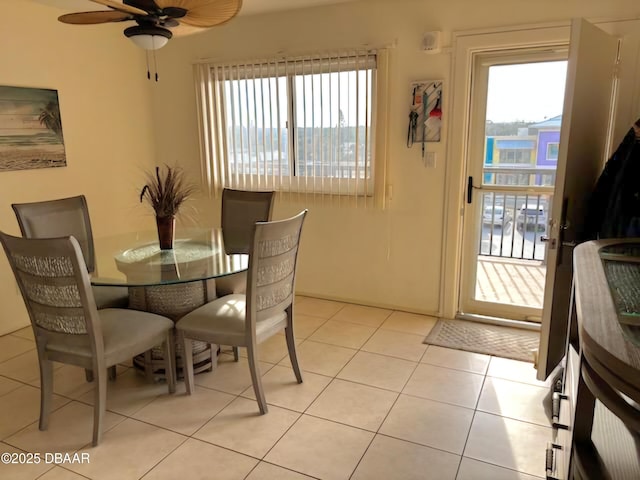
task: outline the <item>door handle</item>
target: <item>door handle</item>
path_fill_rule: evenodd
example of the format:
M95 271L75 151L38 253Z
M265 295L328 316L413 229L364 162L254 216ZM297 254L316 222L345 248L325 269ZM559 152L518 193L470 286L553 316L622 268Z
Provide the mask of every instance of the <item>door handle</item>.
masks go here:
M541 236L540 238L540 242L549 244L549 248L554 249L555 249L557 244L557 240L553 238L551 238L547 236ZM562 241L560 245L563 247L574 248L577 246L577 243L573 241Z
M473 179L472 175L468 177L467 190L467 203L470 204L472 203L473 180Z
M541 236L540 237L540 242L547 243L549 243L549 248L551 249L555 249L557 244L557 240L555 238L551 238L545 235Z

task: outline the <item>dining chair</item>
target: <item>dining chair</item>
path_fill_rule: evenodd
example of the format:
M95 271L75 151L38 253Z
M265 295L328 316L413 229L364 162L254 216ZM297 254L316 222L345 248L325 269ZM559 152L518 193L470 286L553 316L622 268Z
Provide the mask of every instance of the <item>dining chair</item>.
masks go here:
M84 195L72 197L45 201L16 204L12 204L21 232L22 236L28 238L52 238L73 235L80 245L89 274L95 272L96 265L94 243L87 202ZM98 309L105 308L126 308L128 304L128 292L127 287L93 286L93 291Z
M265 222L271 220L275 191L249 191L224 188L222 195L221 224L225 253L230 254L248 254L250 246L255 222ZM247 282L247 275L245 271L215 279L216 296L220 297L231 294L245 294ZM234 346L233 351L235 361L239 361L238 348Z
M301 232L307 209L295 216L285 220L255 223L249 250L249 263L246 288L246 294L230 294L212 301L196 309L177 322L176 327L183 348L186 390L189 395L194 391L193 364L191 350L191 340L195 340L246 348L253 386L261 414L267 413L268 409L262 385L257 356L257 345L284 329L290 359L298 384L303 381L297 358L294 337L294 317L293 306L297 260Z
M87 269L89 273L95 272L95 252L92 231L87 202L84 195L66 198L28 203L12 204L22 236L26 238L53 238L73 235L80 245ZM128 289L124 287L106 286L92 286L93 294L98 309L109 308L127 308L129 300ZM91 371L86 372L87 381L93 381L93 376ZM110 378L115 378L115 366L110 372Z
M28 312L36 341L41 383L41 397L39 430L47 430L52 400L53 384L52 361L78 366L93 371L96 380L92 442L95 447L101 439L106 403L107 369L123 361L160 344L164 344L168 388L170 393L175 392L175 379L173 323L170 319L156 314L126 309L109 308L98 310L96 305L80 243L73 237L38 239L30 239L11 236L0 232L0 239L18 284Z
M226 254L245 254L249 252L255 222L266 222L271 220L275 191L251 191L237 190L225 188L222 194L222 202L221 223L224 246ZM218 296L222 296L234 293L244 293L246 286L246 271L216 279L216 292Z

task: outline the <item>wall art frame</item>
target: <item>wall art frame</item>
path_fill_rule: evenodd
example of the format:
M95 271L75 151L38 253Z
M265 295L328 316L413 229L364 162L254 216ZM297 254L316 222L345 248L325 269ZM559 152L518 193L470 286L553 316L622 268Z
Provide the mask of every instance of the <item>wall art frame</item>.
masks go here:
M0 171L6 171L60 167L66 166L66 156L58 94L57 90L49 89L0 85Z

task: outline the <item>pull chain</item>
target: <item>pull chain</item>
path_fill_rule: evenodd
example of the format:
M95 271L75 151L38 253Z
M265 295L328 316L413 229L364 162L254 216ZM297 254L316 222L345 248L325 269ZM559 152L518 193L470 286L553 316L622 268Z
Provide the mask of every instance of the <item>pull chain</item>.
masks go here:
M147 50L145 50L146 63L147 67L147 77L149 81L151 77L149 65L149 51Z
M159 79L157 68L157 64L155 50L154 48L153 53L153 58L155 74L155 81L158 82L158 77Z

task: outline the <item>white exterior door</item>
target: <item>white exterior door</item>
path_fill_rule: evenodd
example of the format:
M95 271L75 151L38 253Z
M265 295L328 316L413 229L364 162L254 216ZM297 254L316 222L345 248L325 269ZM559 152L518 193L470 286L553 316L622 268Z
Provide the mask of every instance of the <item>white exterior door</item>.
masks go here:
M459 314L469 318L475 316L494 317L540 323L546 270L546 246L545 239L554 187L565 82L567 50L559 45L554 47L529 47L504 49L475 55L474 62L467 168L468 181L465 207ZM549 147L556 147L552 154L548 154Z
M573 248L578 240L584 224L588 199L607 159L611 125L615 73L619 44L617 39L582 19L572 21L569 57L555 191L549 225L547 256L547 279L545 289L538 369L538 378L543 380L554 370L564 354L572 275Z

